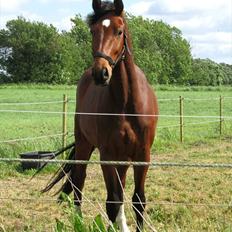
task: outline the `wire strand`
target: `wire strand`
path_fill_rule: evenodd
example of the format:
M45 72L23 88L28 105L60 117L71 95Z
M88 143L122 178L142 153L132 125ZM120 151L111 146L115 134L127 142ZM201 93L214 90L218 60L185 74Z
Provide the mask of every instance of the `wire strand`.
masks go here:
M180 163L154 162L140 162L120 161L96 161L76 160L64 160L52 159L54 160L48 159L30 159L10 158L0 158L0 162L14 163L15 162L22 162L37 163L41 162L53 164L80 164L101 165L105 165L132 166L140 166L161 167L172 167L201 168L227 168L231 169L232 167L232 163Z
M124 113L126 114L114 113L103 113L85 112L68 112L44 111L39 111L15 110L0 110L0 112L5 113L27 113L46 114L59 114L76 115L95 116L115 116L134 117L154 117L173 118L180 118L180 115L164 115L146 114L130 114ZM223 119L227 119L232 120L232 116L215 116L209 115L211 116L197 115L184 115L181 117L186 118L215 118L219 119L219 118Z
M13 105L11 106L24 105L40 105L53 104L64 103L64 101L47 101L43 102L9 102L3 103L5 102L0 103L0 106L9 106Z
M222 207L220 208L228 207L232 207L232 202L228 203L201 203L181 202L176 202L158 201L146 201L146 204L149 205L157 205L176 206L183 205L195 207ZM0 197L0 200L4 200L21 201L32 201L57 203L57 199L50 198L46 198L40 199L40 198L20 197ZM105 204L103 203L120 204L124 203L127 204L132 204L132 202L130 201L114 201L94 200L84 200L82 199L81 201L75 200L73 200L74 204L75 202L80 203L80 202L85 203L91 203L95 204L96 203L100 203ZM141 202L133 202L133 204L141 204Z
M55 137L59 137L65 135L62 133L58 134L48 135L46 135L35 137L29 137L17 139L5 140L0 141L0 143L10 143L14 142L27 141L41 139Z

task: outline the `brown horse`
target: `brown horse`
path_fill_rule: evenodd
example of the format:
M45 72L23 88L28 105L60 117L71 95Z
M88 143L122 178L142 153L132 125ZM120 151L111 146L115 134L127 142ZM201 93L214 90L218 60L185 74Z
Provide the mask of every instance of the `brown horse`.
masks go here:
M157 117L153 117L139 116L137 114L152 115L158 115L157 100L143 73L135 64L131 53L132 48L127 26L123 11L123 4L122 0L116 0L112 3L98 0L93 0L93 7L94 13L88 16L88 22L92 36L92 46L94 61L93 66L86 71L79 82L77 93L77 98L75 122L75 151L70 159L81 160L89 160L92 152L95 148L99 149L101 161L139 161L150 162L150 149L154 138L157 121ZM125 185L128 166L101 165L103 173L107 192L106 210L110 221L118 224L120 231L129 232L126 222L123 204L123 189ZM135 185L134 194L132 200L137 222L137 231L141 231L143 227L143 213L145 206L144 186L146 175L148 170L148 166L134 166L134 179ZM86 175L86 165L82 164L76 165L65 165L64 168L65 173L69 173L70 176L60 191L69 194L74 190L75 205L80 206L82 197L81 193L83 188ZM44 191L47 191L65 175L61 172ZM91 115L86 115L78 114L79 112L90 113L95 113ZM98 113L106 113L110 115L95 115ZM127 114L135 114L138 116L133 116ZM75 188L72 188L72 183Z

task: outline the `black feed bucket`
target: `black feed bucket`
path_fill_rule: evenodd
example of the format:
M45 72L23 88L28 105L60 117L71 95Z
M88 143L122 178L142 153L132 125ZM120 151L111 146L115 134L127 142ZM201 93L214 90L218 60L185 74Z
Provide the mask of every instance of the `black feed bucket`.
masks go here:
M35 151L37 152L31 152L19 154L22 159L52 159L50 158L54 157L54 152L46 151ZM30 169L37 169L41 168L44 164L44 162L32 162L22 161L21 163L23 170Z

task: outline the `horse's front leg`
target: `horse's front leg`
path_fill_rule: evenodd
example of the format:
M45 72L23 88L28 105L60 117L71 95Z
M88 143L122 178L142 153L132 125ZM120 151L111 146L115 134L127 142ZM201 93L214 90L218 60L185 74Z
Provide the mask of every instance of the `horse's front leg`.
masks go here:
M124 209L123 200L123 189L125 185L125 178L126 172L128 168L127 166L124 166L117 169L113 166L107 165L101 165L107 191L106 209L109 220L113 223L117 222L115 223L119 226L120 232L129 232L129 229L127 225L126 220Z
M121 202L123 202L124 189L125 189L126 177L126 173L128 169L129 166L119 166L117 169L117 179L119 183L118 183L120 191L119 194L121 194L122 201ZM125 232L129 232L129 229L126 222L126 218L124 210L124 207L123 203L121 205L118 213L116 218L116 222L118 225L120 229L120 231Z
M143 214L145 209L146 203L145 192L144 188L145 184L145 181L148 169L148 166L134 166L134 177L135 187L134 194L132 200L133 208L136 215L137 227L136 232L140 232L143 231L143 220L144 222ZM144 158L135 161L150 162L150 153L148 153L145 155L140 156Z

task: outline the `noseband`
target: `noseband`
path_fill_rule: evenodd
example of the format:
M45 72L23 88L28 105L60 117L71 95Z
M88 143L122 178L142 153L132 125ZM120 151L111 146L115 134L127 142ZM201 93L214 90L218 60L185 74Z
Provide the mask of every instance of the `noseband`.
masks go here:
M119 62L125 59L125 51L126 51L131 55L130 49L129 49L127 41L127 37L125 33L123 34L124 36L124 44L122 50L119 55L117 59L115 60L114 61L111 57L100 51L98 51L94 54L94 58L103 58L108 61L111 67L114 68L117 64Z

